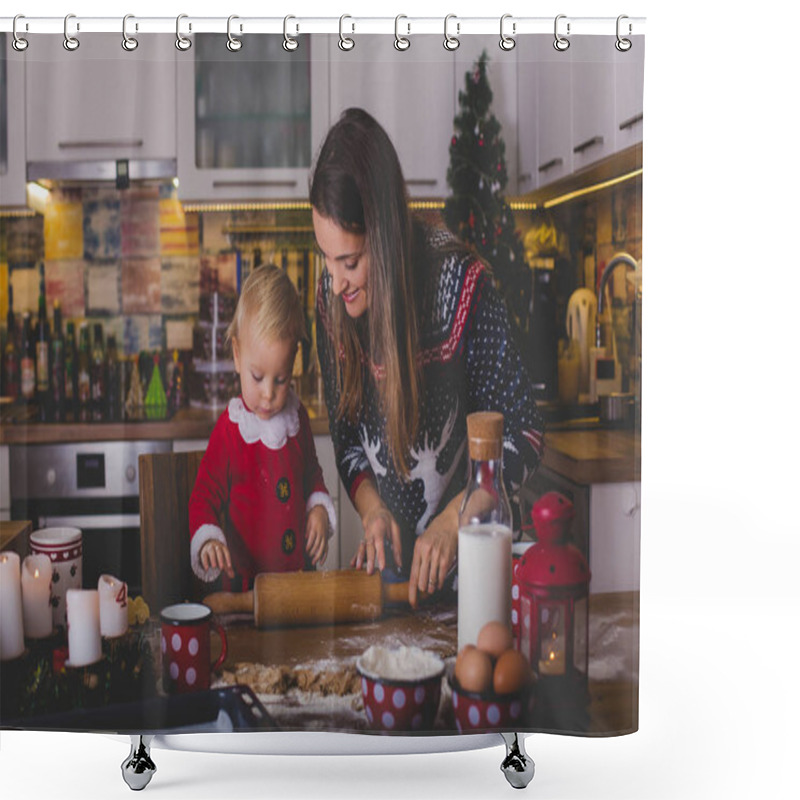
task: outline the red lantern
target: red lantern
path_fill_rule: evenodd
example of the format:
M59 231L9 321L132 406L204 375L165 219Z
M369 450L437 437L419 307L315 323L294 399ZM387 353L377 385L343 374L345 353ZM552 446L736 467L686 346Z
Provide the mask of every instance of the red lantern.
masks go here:
M528 659L539 679L537 692L540 704L540 724L549 727L579 727L588 699L588 609L590 570L586 559L574 545L567 543L566 539L574 513L572 503L558 492L549 492L535 503L532 510L532 518L537 540L524 554L518 572L520 599L519 649Z

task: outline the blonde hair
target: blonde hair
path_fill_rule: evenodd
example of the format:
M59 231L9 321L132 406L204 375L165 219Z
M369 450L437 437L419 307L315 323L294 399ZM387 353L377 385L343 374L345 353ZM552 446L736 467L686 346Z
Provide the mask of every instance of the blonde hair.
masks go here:
M227 330L226 339L229 345L234 338L239 336L245 321L252 326L252 333L259 339L269 341L299 340L307 338L304 313L300 296L286 273L280 268L271 264L258 266L248 277L243 285L233 318Z

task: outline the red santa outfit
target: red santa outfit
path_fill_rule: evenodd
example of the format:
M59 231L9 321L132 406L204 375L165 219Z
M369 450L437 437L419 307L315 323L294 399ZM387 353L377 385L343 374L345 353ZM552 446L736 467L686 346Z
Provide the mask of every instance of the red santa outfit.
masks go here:
M279 413L264 421L246 407L241 397L233 398L215 426L200 466L189 504L191 538L190 551L193 571L202 580L209 582L220 576L219 568L204 569L200 561L200 550L210 540L221 541L229 548L234 569L248 585L257 573L300 570L304 566L306 514L319 504L327 511L330 538L336 525L335 509L326 488L317 458L307 411L291 390L286 405Z

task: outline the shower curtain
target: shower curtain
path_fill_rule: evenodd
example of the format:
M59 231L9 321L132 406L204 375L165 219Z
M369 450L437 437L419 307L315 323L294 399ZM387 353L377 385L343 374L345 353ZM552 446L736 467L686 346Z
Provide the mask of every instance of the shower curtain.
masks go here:
M615 736L638 728L642 232L642 113L644 37L622 18L593 26L558 18L535 28L506 16L492 33L456 17L418 26L399 16L374 34L345 16L327 32L305 32L303 21L287 16L280 34L232 18L214 23L179 18L155 32L127 17L119 33L97 32L67 16L63 32L37 32L36 20L17 19L0 34L0 319L4 321L0 447L7 460L0 585L2 649L0 727L17 729L158 732L270 730L436 735L508 730ZM309 194L322 143L348 109L362 109L385 131L403 174L409 218L444 248L436 297L428 294L433 261L415 272L419 330L431 339L418 352L425 402L415 413L445 412L409 445L409 472L395 483L383 422L359 407L352 442L333 400L344 349L336 351L325 293L340 303L334 255L313 214L336 220L333 207L311 205ZM502 569L483 560L475 583L455 556L428 593L409 604L408 580L418 538L468 482L467 411L505 411L502 456L513 521ZM266 469L277 447L243 398L243 366L227 335L242 287L266 265L275 265L296 291L303 330L288 370L297 407L280 443L298 441L297 474ZM356 498L364 479L386 492L400 531L397 563L370 575L350 565L366 535ZM480 591L500 580L505 604L497 642L459 640L459 593ZM242 570L249 551L237 527L255 500L236 496L235 479L271 495L255 525L274 550L277 567ZM188 509L197 474L213 486L215 523L201 525ZM199 553L208 542L226 544L236 566L231 577L206 568ZM364 221L334 228L374 256L373 210L363 208ZM306 521L314 508L324 509L326 560L313 564ZM406 313L396 296L371 294L367 315ZM341 309L357 316L359 286L352 263ZM462 383L450 384L449 359L465 363ZM523 413L501 399L515 393L532 401ZM550 541L553 504L566 539ZM364 380L374 389L384 377L378 361ZM252 460L253 447L267 447L270 458ZM474 385L490 382L488 406Z

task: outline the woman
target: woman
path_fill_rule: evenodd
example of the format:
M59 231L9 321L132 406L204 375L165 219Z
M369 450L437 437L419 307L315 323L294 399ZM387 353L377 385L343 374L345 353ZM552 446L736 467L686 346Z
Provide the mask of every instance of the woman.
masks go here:
M370 573L390 562L410 575L409 601L416 606L417 593L440 589L456 561L459 508L466 480L466 415L476 410L496 410L504 413L504 477L510 497L540 461L544 429L534 401L531 383L511 338L505 307L493 286L489 267L445 230L432 228L410 217L404 180L396 152L383 128L365 110L349 108L329 132L317 158L310 191L315 236L326 265L317 293L317 345L339 473L362 520L365 535L351 564Z

